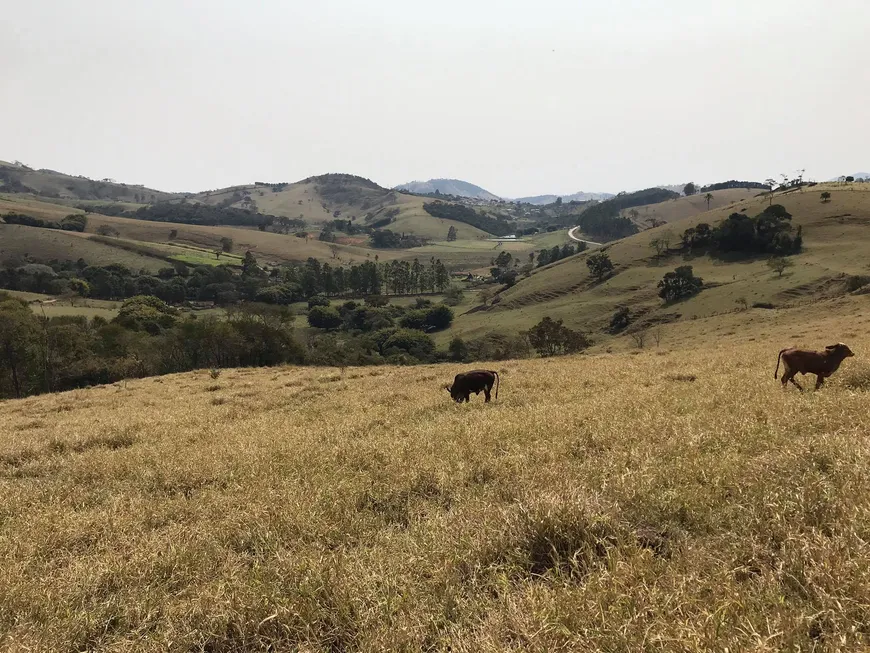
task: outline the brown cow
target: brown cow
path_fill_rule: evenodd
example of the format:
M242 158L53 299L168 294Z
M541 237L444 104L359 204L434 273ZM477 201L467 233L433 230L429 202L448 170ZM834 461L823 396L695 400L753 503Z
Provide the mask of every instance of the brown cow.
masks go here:
M825 352L820 352L790 348L779 352L777 367L775 373L775 380L778 376L780 359L783 363L784 373L781 380L784 389L790 380L800 391L804 389L793 379L797 373L806 374L816 374L817 378L815 389L818 390L823 384L825 379L835 372L845 358L855 356L849 347L842 343L825 347Z
M451 397L458 403L469 402L469 397L472 392L478 395L482 390L485 395L485 402L489 402L492 388L495 384L495 396L497 400L498 394L499 376L497 372L485 370L475 370L456 375L452 386L448 385L443 386L451 393Z

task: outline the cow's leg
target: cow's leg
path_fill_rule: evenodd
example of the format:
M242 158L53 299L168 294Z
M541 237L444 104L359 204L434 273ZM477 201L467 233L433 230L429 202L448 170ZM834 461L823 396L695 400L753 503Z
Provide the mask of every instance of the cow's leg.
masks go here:
M788 377L788 381L789 381L796 387L801 391L803 391L803 389L801 385L795 380L795 374L793 373L789 373ZM785 381L785 376L784 378L784 383Z
M485 398L485 402L490 402L491 396L491 386L485 386L484 389Z
M470 401L470 393L466 393L464 397L464 401L467 403L471 402Z
M821 374L818 374L816 383L815 390L819 390L822 386L823 385L825 380L825 376Z

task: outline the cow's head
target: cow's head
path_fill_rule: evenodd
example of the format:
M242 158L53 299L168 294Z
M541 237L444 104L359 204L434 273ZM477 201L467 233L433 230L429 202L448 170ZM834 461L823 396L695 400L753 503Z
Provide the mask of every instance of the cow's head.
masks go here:
M836 343L838 344L827 346L825 350L829 353L835 354L842 358L854 357L854 354L848 346L842 343Z

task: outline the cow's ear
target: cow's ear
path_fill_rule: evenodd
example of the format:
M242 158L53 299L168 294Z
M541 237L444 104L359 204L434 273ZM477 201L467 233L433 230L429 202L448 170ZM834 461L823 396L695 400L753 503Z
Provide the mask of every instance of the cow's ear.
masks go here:
M445 384L444 387L448 392L452 391L452 386Z
M830 345L826 347L826 350L832 351L837 349L841 346L838 344L834 344L836 345Z

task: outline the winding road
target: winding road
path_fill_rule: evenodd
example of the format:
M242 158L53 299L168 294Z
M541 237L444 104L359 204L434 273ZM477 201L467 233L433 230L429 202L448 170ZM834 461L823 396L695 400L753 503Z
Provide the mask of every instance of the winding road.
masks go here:
M575 235L575 231L581 227L577 226L568 230L568 237L577 242L583 242L590 246L601 246L603 244L579 238Z

